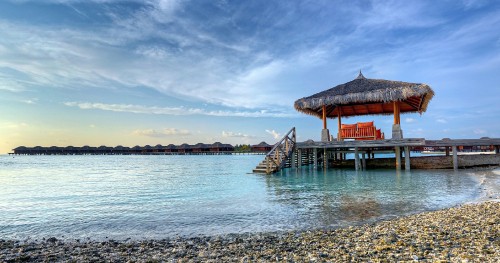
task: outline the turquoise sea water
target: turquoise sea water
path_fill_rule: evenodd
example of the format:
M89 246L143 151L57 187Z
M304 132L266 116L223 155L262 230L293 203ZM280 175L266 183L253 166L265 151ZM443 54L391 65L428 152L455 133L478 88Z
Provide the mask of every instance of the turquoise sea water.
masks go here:
M477 198L479 194L479 181L469 172L444 170L400 172L393 170L371 170L357 172L351 169L331 169L327 170L307 168L289 170L270 176L249 173L264 156L239 155L229 156L5 156L0 156L0 239L40 238L53 236L61 238L124 239L162 238L178 236L189 236L336 227L367 222L422 211L449 207Z

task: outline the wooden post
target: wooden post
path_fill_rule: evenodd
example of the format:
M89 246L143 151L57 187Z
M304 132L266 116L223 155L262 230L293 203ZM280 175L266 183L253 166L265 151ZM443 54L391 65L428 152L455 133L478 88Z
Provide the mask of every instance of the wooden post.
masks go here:
M296 156L297 150L295 150L297 149L293 150L292 154L291 167L293 168L297 167L296 162Z
M313 159L314 163L313 167L316 168L317 168L317 159L318 161L317 154L317 148L314 148L313 151Z
M323 161L323 167L326 168L327 168L328 164L328 161L327 150L328 149L324 148Z
M362 156L362 169L365 170L366 170L366 161L365 154L363 151Z
M342 140L341 129L341 107L337 106L338 118L338 140L340 141Z
M410 155L409 146L405 146L404 148L405 162L405 170L408 171L410 170Z
M298 167L300 168L302 165L302 150L300 149L298 149Z
M323 125L323 129L327 129L326 111L326 107L324 104L322 107L322 115Z
M397 101L393 102L394 110L394 124L400 124L400 108L399 103L400 102Z
M397 170L401 170L401 154L400 147L398 146L396 146L395 149L396 164L396 168Z
M448 156L450 155L449 148L447 145L445 148L445 155Z
M457 146L452 146L453 162L453 167L456 171L458 168L458 161L457 150Z
M496 145L498 146L495 146L495 153L498 154L500 153L500 146Z
M355 169L356 171L359 170L360 164L359 154L358 151L358 147L355 147Z

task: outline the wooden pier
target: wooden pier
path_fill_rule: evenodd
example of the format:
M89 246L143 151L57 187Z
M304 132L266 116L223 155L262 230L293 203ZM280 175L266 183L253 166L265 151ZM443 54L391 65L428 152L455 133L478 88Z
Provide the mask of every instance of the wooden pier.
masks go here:
M446 156L450 156L450 149L452 157L453 168L458 169L460 165L458 154L458 150L460 146L470 146L483 147L494 150L496 155L500 156L500 138L462 139L427 140L423 138L389 139L383 140L374 140L366 141L362 140L354 141L315 141L295 142L291 140L295 137L295 129L292 129L293 133L293 138L287 135L274 146L279 149L287 148L286 150L280 151L277 155L276 151L271 152L266 155L266 159L253 171L256 173L265 173L270 174L276 172L285 167L300 167L306 165L321 166L327 168L329 164L346 160L346 154L354 154L354 169L359 170L366 169L368 159L374 159L377 154L381 154L394 153L394 168L400 170L404 166L404 170L410 170L411 166L410 152L416 149L421 149L427 147L440 148L444 148L446 152ZM293 146L292 150L283 146L285 141L288 141L286 145ZM426 158L424 157L412 157L415 158ZM500 165L500 161L495 164ZM404 164L401 162L404 158Z

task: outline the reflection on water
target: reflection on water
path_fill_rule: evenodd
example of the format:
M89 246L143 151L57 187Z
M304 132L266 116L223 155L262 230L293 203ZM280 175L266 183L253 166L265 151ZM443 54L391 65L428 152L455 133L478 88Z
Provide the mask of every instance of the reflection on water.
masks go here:
M349 224L357 224L400 215L452 206L478 197L478 182L465 172L449 170L415 171L401 171L381 169L362 171L356 171L348 169L341 169L317 170L309 168L302 169L289 169L276 176L268 176L266 181L267 185L275 194L276 201L295 210L308 212L301 215L315 225L323 227L334 227Z
M478 183L473 177L462 171L411 171L379 170L357 171L346 169L317 170L312 168L287 169L276 175L248 174L263 156L19 156L15 158L0 155L0 238L16 238L53 236L75 238L162 238L180 235L188 236L337 227L352 224L358 224L410 213L452 206L475 198L478 194Z

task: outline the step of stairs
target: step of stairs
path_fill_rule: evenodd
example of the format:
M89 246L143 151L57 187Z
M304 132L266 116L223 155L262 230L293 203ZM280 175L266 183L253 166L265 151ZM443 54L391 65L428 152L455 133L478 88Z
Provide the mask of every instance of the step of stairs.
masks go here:
M293 153L294 148L296 143L295 127L293 127L279 142L275 144L271 151L267 154L264 160L258 165L253 170L254 173L259 173L270 174L280 170L283 166L284 167L288 166L287 162L289 162L288 158L289 159ZM267 160L271 159L273 160L268 165Z
M256 173L267 173L267 168L266 163L267 162L263 161L257 165L255 169L253 169L253 172ZM270 165L271 171L275 172L277 168L275 164L274 163Z

